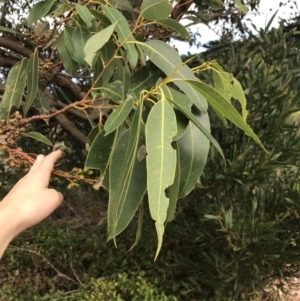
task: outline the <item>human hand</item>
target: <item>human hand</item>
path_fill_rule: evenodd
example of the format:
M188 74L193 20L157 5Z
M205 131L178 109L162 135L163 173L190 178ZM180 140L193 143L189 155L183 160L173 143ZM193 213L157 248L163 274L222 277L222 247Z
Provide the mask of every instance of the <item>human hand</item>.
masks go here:
M1 254L2 244L7 244L17 235L28 228L38 223L47 217L63 202L63 195L56 190L48 188L50 178L53 167L55 163L61 156L61 151L56 151L47 156L39 155L34 164L26 176L23 177L12 189L8 194L0 203L0 258Z

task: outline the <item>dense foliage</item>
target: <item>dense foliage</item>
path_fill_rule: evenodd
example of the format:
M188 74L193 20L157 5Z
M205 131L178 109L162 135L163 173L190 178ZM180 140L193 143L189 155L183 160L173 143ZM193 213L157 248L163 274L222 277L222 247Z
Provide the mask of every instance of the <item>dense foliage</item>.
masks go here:
M5 168L18 167L34 163L34 158L19 148L18 137L33 138L50 146L54 145L40 128L33 132L25 127L40 120L49 123L49 119L55 118L71 135L84 145L86 151L85 168L74 167L70 173L55 168L53 173L68 180L69 188L78 186L83 182L89 183L97 190L104 188L109 192L108 215L108 239L114 239L124 231L138 211L140 219L136 237L138 242L143 221L144 199L146 194L150 210L155 226L158 240L156 258L162 246L166 221L173 220L177 202L192 191L203 170L211 143L223 155L220 146L210 133L208 105L222 118L228 119L263 147L258 137L247 123L246 99L240 83L230 74L225 72L216 62L205 62L191 69L182 61L177 51L165 42L173 35L189 40L189 34L185 27L178 22L179 16L174 15L178 5L173 6L168 0L145 0L134 6L127 1L79 2L59 2L52 0L46 0L33 4L23 22L19 23L13 28L1 28L9 35L0 37L0 43L7 57L15 56L5 82L3 97L0 103L0 123L2 136L0 142ZM214 77L214 87L197 78L194 73L212 69ZM85 133L78 129L65 114L73 114L73 120L83 120ZM233 1L243 15L248 8L239 1ZM213 1L215 9L222 9L222 1ZM232 106L232 98L240 102L240 107ZM15 37L21 38L22 43L18 42Z

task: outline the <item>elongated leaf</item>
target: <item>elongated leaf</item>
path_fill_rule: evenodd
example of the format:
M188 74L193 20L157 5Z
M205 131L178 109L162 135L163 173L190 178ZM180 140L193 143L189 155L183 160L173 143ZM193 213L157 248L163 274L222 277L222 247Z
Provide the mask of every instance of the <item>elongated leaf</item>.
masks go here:
M168 18L166 19L160 19L155 21L155 23L159 24L167 28L168 30L177 32L178 34L187 39L190 40L190 35L187 29L181 24L175 20Z
M73 43L76 50L73 59L82 67L86 67L85 56L84 52L84 48L91 35L89 30L86 28L78 24L74 31L72 37Z
M213 88L204 83L197 81L188 81L191 85L205 96L209 102L213 109L230 121L245 132L245 134L249 136L261 146L265 150L266 150L258 137L253 131L250 127L243 119L232 105L220 94Z
M39 111L40 114L44 114L45 115L49 114L49 108L50 110L49 101L50 101L49 99L44 92L46 88L45 84L39 80L37 94L35 100L34 99L34 104L35 108Z
M27 95L24 107L24 116L26 116L28 111L34 100L37 94L38 86L38 76L39 78L38 71L38 57L39 53L37 49L36 48L34 52L32 55L29 59L27 65Z
M119 104L122 102L123 94L123 85L121 81L117 80L117 81L110 83L106 85L101 88L101 95L104 97L109 99L118 104Z
M85 45L84 49L85 57L86 62L91 66L92 66L92 62L94 58L97 51L103 47L105 43L107 43L111 36L118 22L115 22L101 31L97 33L90 38L89 39Z
M18 34L18 31L12 29L4 26L0 26L0 31L3 31L15 34Z
M132 6L128 0L110 0L114 5L116 7L120 9L121 10L134 11Z
M107 26L111 25L111 23L109 19L103 14L96 10L91 9L90 11L91 13L94 17L94 18L107 27Z
M165 191L169 186L173 184L176 167L176 153L171 145L172 139L176 134L176 117L174 111L167 101L163 97L162 100L155 104L150 112L146 125L146 146L148 155L147 156L147 185L150 211L152 217L155 222L156 230L158 238L158 245L155 258L157 258L162 245L164 230L164 224L166 220L169 203L169 199L165 196Z
M88 154L86 158L85 166L86 168L99 170L101 172L102 182L103 187L108 190L109 184L108 166L109 166L112 154L112 151L116 143L117 138L117 134L118 133L114 132L109 135L105 136L105 130L98 132L98 126L91 131L91 133L95 132L97 137L90 137L90 141L92 141L91 145L90 145Z
M0 120L7 121L10 113L11 108L14 106L18 108L20 106L26 82L27 73L26 72L28 58L24 58L12 67L8 75L5 91L3 95L2 99L0 103Z
M144 213L144 201L142 201L139 207L139 212L138 227L137 229L135 241L129 250L130 251L137 245L139 240L141 236L142 230L143 221Z
M207 130L192 113L190 108L185 105L183 105L180 98L175 97L175 98L166 96L167 99L180 111L190 120L195 124L210 141L218 151L224 160L225 160L225 158L221 148L219 144ZM164 85L163 90L165 90L170 88L165 86ZM167 95L167 93L164 94Z
M86 26L88 29L91 28L92 24L93 16L87 7L83 6L79 4L75 3L75 6L78 13L82 20L85 22Z
M59 55L59 56L66 71L69 75L73 75L79 67L79 66L72 58L69 52L68 51L67 46L66 46L63 33L61 33L58 37L56 41L56 45Z
M36 140L50 146L54 146L53 145L49 139L43 135L37 132L21 132L20 134L25 137L28 137Z
M141 6L140 11L140 15L145 18L151 21L156 21L154 20L166 18L170 15L172 10L172 6L169 0L144 0Z
M179 160L178 164L180 165L180 184L179 189L178 198L182 198L189 194L194 188L201 175L207 160L210 144L209 140L191 121L184 134L177 142L178 160ZM210 132L210 126L208 114L205 114L200 112L194 113L195 116L201 124L205 127L208 132Z
M142 45L145 52L149 57L152 62L159 68L169 77L174 80L174 84L176 84L193 102L201 111L206 112L207 110L207 102L203 96L188 83L182 80L190 79L191 80L196 80L195 76L189 67L183 63L177 51L167 44L161 41L157 40L153 40L147 42Z
M27 21L28 25L30 26L41 18L47 15L51 8L54 4L57 1L55 0L48 0L40 2L33 6L34 7L30 10Z
M232 74L224 72L223 68L219 65L218 64L214 64L213 72L215 87L216 90L228 100L232 97L240 102L242 110L242 114L244 121L246 121L248 113L247 109L246 108L247 103L245 95L242 87L240 83L234 78Z
M71 57L73 57L75 53L75 47L73 43L72 37L68 30L66 28L63 33L64 39L65 44L69 53Z
M132 69L134 69L137 63L138 59L138 52L134 44L130 44L125 42L135 41L135 39L132 34L127 21L123 15L117 10L113 8L103 5L102 6L102 7L106 15L110 20L113 23L118 22L118 25L116 26L116 30L120 44L124 44L124 48L128 51L128 60Z
M116 67L118 61L122 59L113 59L113 60L107 67L107 64L112 58L115 54L116 52L116 47L113 41L109 41L102 47L101 51L103 62L105 65L106 66L104 71L102 75L102 85L106 85L109 82L115 71L115 67Z
M169 206L167 214L167 222L171 222L174 218L176 210L178 198L180 182L180 164L178 150L177 143L175 143L176 157L176 168L174 180L173 184L170 186L168 190L169 194Z
M247 9L246 5L242 4L241 0L234 0L234 2L238 9L244 13L245 15L248 11L248 7Z
M114 238L124 230L132 219L146 191L146 164L145 160L137 161L137 151L141 146L145 144L144 126L141 121L143 103L140 103L135 113L133 120L131 129L125 132L120 138L116 146L116 150L113 154L109 172L110 174L110 178L109 195L110 195L108 211L108 239Z
M177 141L179 139L183 136L186 130L188 125L189 125L189 121L186 117L181 111L175 110L176 118L177 128L177 132L175 136L173 137L173 141Z
M111 114L106 121L104 127L106 134L107 135L116 130L125 120L132 109L134 101L133 98L127 100L111 113Z

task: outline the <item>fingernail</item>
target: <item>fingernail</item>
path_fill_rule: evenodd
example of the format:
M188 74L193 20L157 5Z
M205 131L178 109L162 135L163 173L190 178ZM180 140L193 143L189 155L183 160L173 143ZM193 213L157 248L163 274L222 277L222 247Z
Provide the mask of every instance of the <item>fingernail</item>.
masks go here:
M43 155L38 155L36 159L34 164L36 164L40 162L44 157Z

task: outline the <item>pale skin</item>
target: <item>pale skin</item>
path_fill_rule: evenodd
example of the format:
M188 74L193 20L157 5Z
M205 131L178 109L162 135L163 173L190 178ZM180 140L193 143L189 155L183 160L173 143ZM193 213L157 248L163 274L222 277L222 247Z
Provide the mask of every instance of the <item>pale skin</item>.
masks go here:
M60 158L62 154L61 151L55 151L47 156L39 155L30 170L12 189L0 203L0 259L11 241L20 233L40 222L51 214L56 208L60 206L63 200L63 195L54 189L49 189L48 187L52 170L56 161Z

